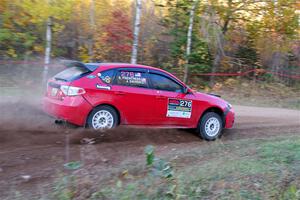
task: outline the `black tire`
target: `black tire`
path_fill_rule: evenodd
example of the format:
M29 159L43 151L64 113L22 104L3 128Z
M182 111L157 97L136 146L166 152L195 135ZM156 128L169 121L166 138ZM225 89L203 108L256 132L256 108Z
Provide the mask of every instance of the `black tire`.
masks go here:
M96 130L103 130L103 129L95 127L95 121L93 124L93 119L100 111L109 112L112 117L113 123L112 121L112 126L108 128L103 128L106 129L110 129L114 128L119 124L119 120L118 115L116 111L113 107L105 105L101 106L99 106L93 109L93 110L89 115L88 119L87 120L87 127Z
M202 117L199 123L197 132L201 138L208 141L212 141L222 136L223 123L220 115L214 112L206 112Z

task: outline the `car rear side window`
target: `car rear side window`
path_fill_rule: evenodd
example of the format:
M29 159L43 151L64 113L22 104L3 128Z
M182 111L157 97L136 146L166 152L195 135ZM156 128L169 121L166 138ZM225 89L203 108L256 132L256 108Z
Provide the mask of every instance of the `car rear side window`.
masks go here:
M90 73L91 71L86 68L82 67L79 67L75 66L77 67L72 67L68 68L54 76L55 79L58 80L66 81L70 81L83 77L85 75Z
M127 70L119 70L116 77L116 84L119 85L129 86L136 87L141 87L146 88L148 87L148 83L146 75L144 72L133 71Z
M114 75L114 71L116 70L113 69L111 70L109 70L98 73L98 77L105 83L107 84L111 84L113 80Z
M183 87L179 84L167 77L162 75L156 74L150 74L150 75L152 86L153 89L169 91L176 92L181 92L183 91Z

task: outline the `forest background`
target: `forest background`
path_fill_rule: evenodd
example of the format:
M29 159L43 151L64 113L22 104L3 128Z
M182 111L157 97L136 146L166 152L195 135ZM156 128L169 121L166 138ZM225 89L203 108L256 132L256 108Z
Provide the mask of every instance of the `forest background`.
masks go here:
M50 65L54 60L63 59L79 60L83 62L130 62L132 55L137 6L140 2L140 20L137 51L137 63L163 68L172 72L192 85L215 86L215 75L222 75L233 76L246 75L248 79L258 79L264 81L275 81L290 86L298 84L300 68L300 47L299 30L300 20L299 16L300 8L300 3L294 0L185 0L50 0L0 0L0 63L21 61L28 62L32 61L43 60L47 44L47 27L51 27L51 40ZM45 65L39 65L42 69Z

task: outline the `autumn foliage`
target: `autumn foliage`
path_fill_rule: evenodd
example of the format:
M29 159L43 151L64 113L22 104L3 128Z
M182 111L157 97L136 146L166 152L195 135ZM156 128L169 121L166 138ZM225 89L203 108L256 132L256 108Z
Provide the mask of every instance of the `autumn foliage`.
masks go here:
M300 59L299 46L299 3L295 0L262 1L248 0L241 1L229 0L216 0L200 1L196 9L192 37L191 54L186 58L187 31L189 23L189 15L193 1L187 0L144 0L142 4L142 15L139 40L138 63L165 68L176 73L181 74L188 58L190 73L227 72L240 72L252 69L263 69L292 75L299 73ZM43 56L45 49L45 36L47 19L51 16L52 22L52 45L51 57L74 59L86 62L129 62L131 54L135 13L135 0L129 0L41 0L37 1L31 0L0 0L0 60L28 60Z
M112 12L112 18L109 24L104 25L104 32L105 34L100 42L107 45L106 46L105 48L109 49L107 53L105 61L106 60L113 60L117 61L117 60L125 62L129 62L129 56L131 51L132 39L133 38L131 24L129 20L129 16L127 14L120 10L116 10Z

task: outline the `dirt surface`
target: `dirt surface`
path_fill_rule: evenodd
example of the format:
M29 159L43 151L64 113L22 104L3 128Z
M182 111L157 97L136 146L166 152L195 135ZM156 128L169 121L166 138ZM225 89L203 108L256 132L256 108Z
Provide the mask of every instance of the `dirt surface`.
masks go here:
M52 189L51 182L63 172L63 164L70 161L80 161L84 164L93 163L99 173L94 176L103 178L108 170L112 171L115 168L119 167L125 161L129 159L143 159L143 150L146 144L153 144L156 148L157 154L161 155L177 149L187 149L193 146L202 145L209 145L209 143L200 140L197 135L188 131L164 129L141 129L120 127L114 130L104 133L98 134L81 128L67 127L64 125L55 125L53 119L44 114L41 110L39 101L8 101L0 103L0 193L1 199L11 199L21 194L29 199L35 194L40 196ZM300 110L238 106L234 106L236 113L236 122L234 128L229 130L225 130L221 141L226 142L234 140L257 137L271 137L275 135L294 134L300 134ZM94 138L95 145L85 145L80 142L85 138Z

